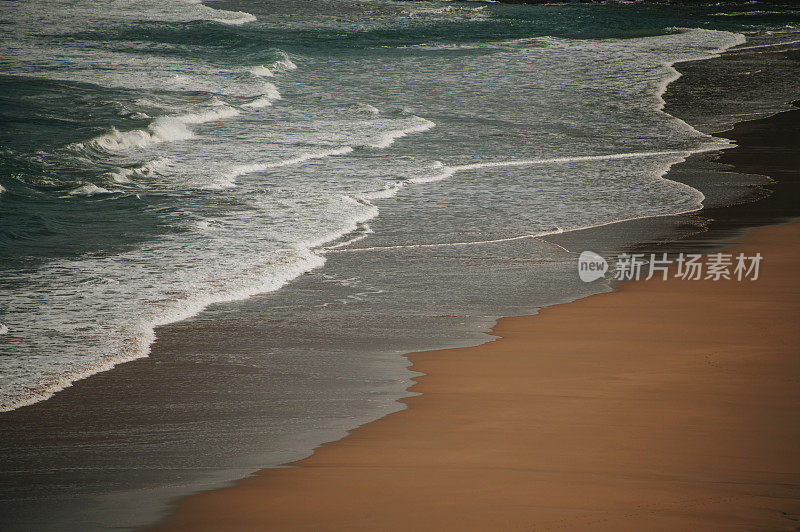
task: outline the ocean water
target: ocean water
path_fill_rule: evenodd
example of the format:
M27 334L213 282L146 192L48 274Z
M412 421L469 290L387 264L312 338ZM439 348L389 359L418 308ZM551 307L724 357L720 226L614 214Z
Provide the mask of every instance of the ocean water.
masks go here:
M684 212L700 208L702 193L660 178L669 166L694 151L721 148L720 143L661 111L661 93L676 74L672 62L711 56L744 41L741 35L722 30L682 27L686 22L661 14L634 23L627 7L596 8L441 2L256 2L222 8L185 1L113 2L100 11L94 2L7 2L3 9L2 102L0 228L2 296L0 303L0 409L11 409L43 399L77 379L148 354L154 327L189 317L210 304L274 290L307 271L324 266L326 249L428 245L524 237L651 215ZM369 222L405 187L423 188L435 181L448 180L451 193L433 195L402 231L370 235ZM767 11L766 17L783 18L793 10Z
M433 304L424 296L443 294L454 304L428 311L437 317L463 311L485 318L532 309L608 287L578 287L564 283L563 251L546 237L612 222L699 210L705 197L699 190L662 178L670 167L694 153L724 149L731 144L708 134L724 128L740 108L728 99L725 117L700 108L697 127L664 112L663 92L677 77L676 62L713 58L730 47L793 46L800 12L792 6L754 2L745 6L513 5L486 2L345 0L192 2L180 0L90 1L45 0L4 2L0 10L0 237L0 412L46 400L75 381L149 354L157 327L193 317L210 306L274 293L269 315L288 320L357 320L350 302L379 301L369 312L400 316ZM299 354L277 375L314 374L304 385L336 390L323 376L339 371L302 356L303 347L289 334L274 340L283 352ZM475 249L500 262L515 245L525 245L525 262L472 293L458 288L482 276ZM340 354L342 367L385 363L384 377L403 389L409 377L397 360L348 358L335 331L321 328L319 343ZM438 347L448 341L422 332L430 319L396 323L417 340L390 343L395 351ZM288 423L269 430L291 442L294 432L330 427L309 407L310 424ZM525 275L534 279L525 289L525 305L487 291L510 292ZM787 102L778 90L774 99L762 98L752 117L776 111ZM273 388L275 405L292 394L276 381L247 385ZM756 70L734 73L745 87L763 87ZM313 291L297 290L305 278L320 279Z

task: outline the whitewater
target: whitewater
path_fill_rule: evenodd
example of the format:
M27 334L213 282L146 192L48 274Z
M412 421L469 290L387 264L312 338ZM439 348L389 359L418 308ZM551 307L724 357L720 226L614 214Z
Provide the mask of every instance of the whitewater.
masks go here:
M36 23L71 40L58 46L23 23L33 6L14 5L14 30L7 38L12 53L1 63L3 75L60 84L66 95L50 103L52 113L69 113L70 104L93 114L79 128L36 149L9 148L9 162L24 169L4 181L0 207L29 204L32 212L57 230L53 243L75 247L73 256L35 251L35 268L8 261L1 313L0 409L8 410L46 399L77 380L148 354L157 327L191 317L211 305L276 290L311 270L324 267L326 254L372 239L363 249L396 249L510 241L640 217L693 211L701 207L702 195L693 189L660 179L671 165L698 151L726 147L662 112L664 87L675 78L674 61L713 56L742 42L740 35L712 30L673 30L662 36L596 42L549 36L508 39L470 45L398 43L360 51L358 60L326 57L286 41L286 46L259 48L246 40L274 30L274 22L252 14L179 1L143 3L137 10L122 1L100 14L86 2L68 4L53 0L40 5ZM419 217L405 234L373 234L369 223L380 216L382 201L403 202L407 187L450 186L461 209L477 198L484 204L506 177L490 173L514 170L534 184L544 183L533 217L509 211L495 220L469 219L456 230L441 231L436 197L418 208ZM478 24L489 16L484 8L417 6L387 7L387 14L426 25ZM569 200L548 196L547 188L563 180L594 180L599 167L607 173L603 183ZM594 67L595 95L574 89L575 72ZM46 205L36 206L42 195L52 197L70 216L51 223ZM213 34L242 48L233 54L216 47L198 55ZM112 211L117 225L95 233L84 229ZM148 28L155 47L130 37L129 26ZM511 87L500 87L509 68L528 72ZM89 32L74 32L68 20L84 16ZM457 195L485 181L477 195L459 199ZM597 66L600 52L613 59L613 65ZM608 134L573 136L579 129L591 134L605 128ZM319 32L324 36L330 22L322 20ZM495 94L506 94L507 102L494 102ZM627 99L626 109L608 110ZM608 202L610 188L621 200ZM522 193L515 209L525 209ZM377 18L376 31L387 21Z

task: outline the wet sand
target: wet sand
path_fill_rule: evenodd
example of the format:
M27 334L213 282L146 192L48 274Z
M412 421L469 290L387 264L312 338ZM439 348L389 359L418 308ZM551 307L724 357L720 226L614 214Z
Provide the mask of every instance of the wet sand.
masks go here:
M415 370L425 373L413 390L424 394L405 400L409 408L365 426L286 469L265 471L232 487L186 497L158 530L527 529L795 529L800 522L800 331L800 224L758 228L730 252L760 253L765 257L759 281L720 281L656 280L627 283L619 293L601 294L570 304L547 308L536 316L501 319L494 331L501 339L476 347L411 355Z
M723 136L737 140L738 148L723 152L718 161L738 170L772 176L774 194L757 202L703 210L707 232L687 241L667 244L668 251L699 251L732 236L745 242L725 249L726 253L760 254L764 257L758 281L721 281L655 280L624 283L621 290L542 310L537 316L504 318L494 327L498 340L477 347L418 353L409 357L422 376L411 390L423 394L404 401L409 408L356 429L345 439L323 446L313 455L284 469L266 470L229 488L201 493L179 500L175 511L157 526L157 530L526 529L796 529L800 523L800 356L800 245L800 223L758 228L739 238L747 227L796 217L800 171L800 110L769 118L740 124Z
M790 111L770 118L742 123L723 135L736 141L739 147L723 152L717 161L738 171L765 174L774 179L772 195L757 202L702 210L707 231L691 240L667 244L667 251L703 251L730 237L745 241L724 252L764 256L759 281L692 281L676 279L628 282L620 290L545 309L535 316L503 318L493 330L500 339L477 347L410 354L414 369L425 374L411 390L423 394L404 401L409 408L356 429L346 438L319 448L314 455L282 469L265 470L230 487L196 494L178 501L176 510L157 526L156 530L527 529L796 529L800 523L800 355L800 245L800 223L757 228L740 238L747 226L779 222L797 215L800 169L800 111ZM654 242L644 251L660 251Z

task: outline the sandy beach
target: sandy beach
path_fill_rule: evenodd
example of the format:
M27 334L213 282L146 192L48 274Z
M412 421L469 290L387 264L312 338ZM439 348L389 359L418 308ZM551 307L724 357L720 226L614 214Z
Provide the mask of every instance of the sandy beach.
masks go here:
M726 242L725 253L763 256L758 280L694 281L671 278L624 282L619 290L544 309L536 316L502 318L492 331L499 339L476 347L410 354L413 369L423 374L411 390L421 395L404 400L408 408L356 429L347 437L319 448L312 456L283 468L265 470L228 488L200 493L178 500L175 510L153 530L529 530L533 529L612 530L796 530L800 521L800 352L800 279L800 224L790 221L798 203L798 112L794 110L761 120L740 123L722 135L735 140L737 148L721 153L717 161L737 171L771 176L774 194L755 202L702 210L710 234L666 245L670 251L708 249L708 244ZM747 227L789 221L744 232Z
M800 317L800 224L790 223L753 230L727 247L726 253L764 256L757 281L657 279L624 283L620 290L545 309L535 316L502 318L493 330L498 340L476 347L410 354L413 369L423 374L411 390L422 394L404 401L409 408L356 429L346 438L319 448L315 454L284 469L266 470L229 488L184 497L156 530L294 530L589 529L626 530L727 529L794 530L800 521L800 457L795 448L800 435L800 332L795 325ZM751 172L759 170L778 179L778 194L759 203L707 211L724 231L790 215L797 191L797 152L786 148L797 135L797 110L768 119L742 124L726 134L740 144L719 159Z
M412 354L415 369L426 374L412 390L424 394L407 400L408 409L355 430L350 436L285 469L266 471L231 488L187 497L157 530L250 530L499 529L795 529L800 518L800 457L795 450L800 433L799 341L800 283L795 275L800 265L800 224L757 229L731 251L765 256L761 278L755 282L659 280L626 284L620 293L597 295L575 303L545 309L539 316L501 319L494 330L499 340L473 348Z

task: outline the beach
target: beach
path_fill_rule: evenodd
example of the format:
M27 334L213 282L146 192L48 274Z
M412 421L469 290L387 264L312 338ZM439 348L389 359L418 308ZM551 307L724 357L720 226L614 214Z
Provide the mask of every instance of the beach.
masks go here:
M403 400L409 408L354 430L348 437L318 449L313 456L280 469L266 470L229 488L192 495L178 502L175 512L151 530L408 530L570 529L615 530L794 530L800 518L800 457L795 449L800 433L800 332L795 325L800 317L800 224L791 223L753 230L724 252L765 257L757 281L661 279L624 283L619 292L595 295L574 303L546 308L537 316L502 318L492 331L499 339L477 347L410 354L413 369L422 373L411 390L422 395ZM797 176L797 166L783 170ZM797 152L787 154L796 163Z
M800 360L797 355L800 284L798 280L800 225L792 224L755 230L731 252L762 253L765 258L763 277L753 283L669 280L626 284L619 293L597 295L572 304L545 309L539 316L502 319L493 331L500 339L478 347L411 355L415 369L424 373L413 390L423 395L405 400L409 409L365 426L288 468L265 471L231 488L199 494L182 500L173 515L153 530L342 530L543 529L666 530L688 529L792 530L800 517L800 460L795 449L800 432Z
M797 36L800 11L788 5L581 3L536 5L496 2L346 0L258 1L115 0L107 10L88 2L45 0L13 4L0 15L8 56L0 61L0 367L0 530L7 531L399 529L794 529L800 524L798 341L800 176L800 59ZM680 279L615 280L614 259L622 255L720 254L762 256L758 281ZM598 252L613 268L589 283L578 276L581 251Z

